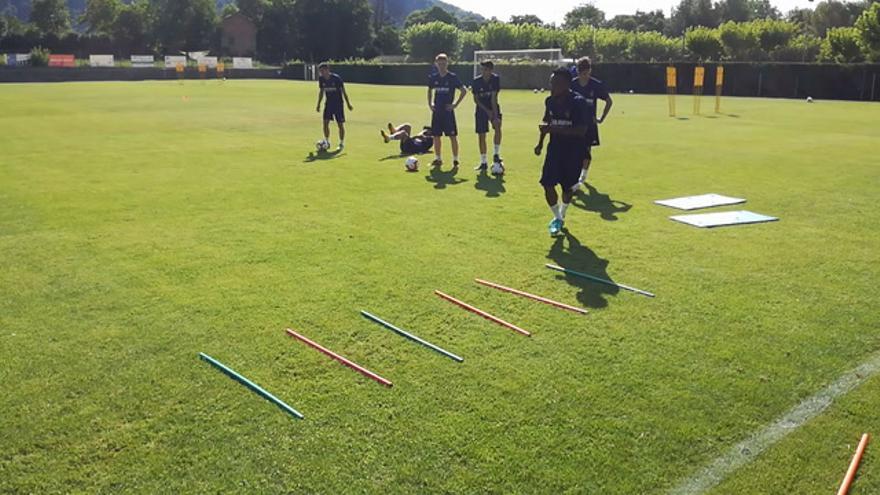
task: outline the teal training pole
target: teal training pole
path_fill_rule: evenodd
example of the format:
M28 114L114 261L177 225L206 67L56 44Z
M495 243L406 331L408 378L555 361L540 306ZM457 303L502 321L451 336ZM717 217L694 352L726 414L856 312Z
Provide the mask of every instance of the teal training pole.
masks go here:
M271 402L289 414L299 419L305 419L302 414L279 399L253 382L211 357L203 353L199 353L200 358L212 365L225 374L237 381L265 399Z
M439 347L418 337L395 326L368 312L362 310L361 314L365 317L408 339L418 343L424 346L450 358L460 363L463 362L463 358L462 358Z

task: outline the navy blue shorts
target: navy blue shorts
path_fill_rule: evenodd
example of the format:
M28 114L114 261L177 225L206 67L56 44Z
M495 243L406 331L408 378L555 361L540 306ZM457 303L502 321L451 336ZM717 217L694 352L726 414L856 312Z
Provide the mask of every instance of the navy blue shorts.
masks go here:
M448 136L457 136L457 125L454 111L438 110L433 112L432 117L431 130L433 137Z
M578 153L556 152L548 148L547 154L543 168L540 184L546 187L553 187L560 184L564 189L569 189L579 181L583 162L583 153Z
M324 121L330 121L334 120L339 123L345 123L345 115L344 110L341 106L337 107L325 106L323 117Z
M481 134L488 133L491 127L488 114L480 108L478 107L475 114L475 128L477 134ZM502 115L499 108L499 112L498 116L501 120Z

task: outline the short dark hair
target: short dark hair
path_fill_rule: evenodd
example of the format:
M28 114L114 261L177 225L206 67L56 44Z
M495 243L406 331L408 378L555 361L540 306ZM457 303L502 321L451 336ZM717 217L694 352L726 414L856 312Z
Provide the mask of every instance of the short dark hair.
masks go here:
M328 62L323 62L318 65L318 69L322 69L327 68L329 69L330 65Z
M481 62L480 65L485 68L492 69L494 69L494 64L491 60L488 60Z
M552 77L560 77L564 79L569 82L571 82L572 76L570 70L564 67L557 67L552 73Z
M580 71L590 69L592 64L591 60L589 57L585 56L577 60L577 70Z

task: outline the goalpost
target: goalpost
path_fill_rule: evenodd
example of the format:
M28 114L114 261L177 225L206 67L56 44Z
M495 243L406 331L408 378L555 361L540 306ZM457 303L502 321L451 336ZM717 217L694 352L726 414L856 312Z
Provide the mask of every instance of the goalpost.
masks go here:
M478 50L474 52L474 59L473 61L475 78L480 75L480 63L487 60L491 60L495 63L517 63L528 62L533 64L556 65L561 65L564 61L561 48L554 48L552 49L534 49L512 50Z

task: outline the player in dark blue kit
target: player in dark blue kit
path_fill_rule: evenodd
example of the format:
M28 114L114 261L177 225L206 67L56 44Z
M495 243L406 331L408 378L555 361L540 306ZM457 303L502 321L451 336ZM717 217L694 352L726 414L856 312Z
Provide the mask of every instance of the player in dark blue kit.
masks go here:
M345 129L344 125L345 119L345 115L343 105L343 97L349 111L353 110L342 79L338 74L331 73L330 68L328 63L321 63L318 67L320 76L318 80L319 84L319 95L316 112L320 112L322 100L326 94L326 102L323 114L323 128L324 138L329 149L330 124L331 120L337 121L339 132L339 150L344 149Z
M436 166L442 166L442 146L441 139L444 135L449 136L451 142L453 157L453 168L457 168L459 164L459 146L457 138L458 133L454 110L466 96L467 90L456 74L448 71L448 55L440 53L435 59L435 65L438 71L429 75L428 88L428 103L432 113L431 131L434 137L435 159L431 165ZM456 90L460 90L459 99L455 100Z
M586 100L571 90L571 79L569 70L563 67L554 71L550 79L551 94L545 101L545 114L539 127L540 139L534 151L536 155L540 155L543 149L545 136L549 134L550 138L540 183L544 187L546 200L554 216L549 225L550 234L555 236L560 233L564 225L565 216L573 195L572 187L577 183L586 151L586 142L589 126L590 115ZM562 186L562 203L559 205L559 196L556 190L557 185Z
M589 57L581 57L576 64L577 74L573 80L571 89L585 98L590 109L589 132L586 145L586 153L581 173L578 181L573 187L573 191L577 191L585 182L592 159L592 147L600 145L598 125L604 122L612 107L613 101L603 82L591 76L592 65ZM605 104L601 117L597 118L597 106L598 100L604 100Z
M494 150L493 163L502 164L500 152L502 137L502 116L498 100L498 94L501 88L499 75L493 72L494 66L493 61L485 61L481 63L482 73L479 77L475 78L472 84L472 89L476 105L475 114L475 130L479 137L479 147L481 155L481 161L476 170L487 171L487 145L486 136L489 131L490 124L494 131Z

